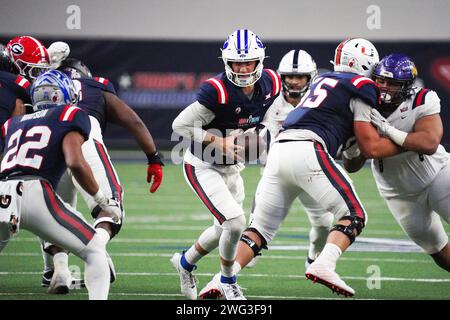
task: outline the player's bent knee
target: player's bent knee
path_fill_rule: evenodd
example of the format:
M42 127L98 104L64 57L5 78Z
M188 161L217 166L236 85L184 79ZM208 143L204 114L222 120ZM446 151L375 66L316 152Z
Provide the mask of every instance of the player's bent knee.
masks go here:
M110 237L111 239L120 232L122 225L122 220L120 219L118 220L114 218L116 217L112 217L104 216L106 217L101 217L97 219L94 223L94 228L97 228L98 225L102 223L108 223L110 227L110 231L111 235Z
M338 224L334 225L330 230L330 232L337 231L342 233L346 235L349 239L351 245L355 240L356 236L357 236L361 233L363 228L365 227L365 223L364 219L357 216L345 216L340 219L341 220L346 220L350 221L350 224L346 226L347 225Z
M225 221L222 225L223 230L229 230L230 234L234 237L239 238L244 230L246 225L246 220L244 215L240 215L240 216Z
M253 233L255 236L259 238L261 245L258 245L255 240L251 238L251 237L244 233L241 237L240 240L241 241L252 249L253 252L255 257L261 255L261 250L263 249L267 249L267 242L264 238L259 232L259 231L254 228L248 228L244 231L249 231Z

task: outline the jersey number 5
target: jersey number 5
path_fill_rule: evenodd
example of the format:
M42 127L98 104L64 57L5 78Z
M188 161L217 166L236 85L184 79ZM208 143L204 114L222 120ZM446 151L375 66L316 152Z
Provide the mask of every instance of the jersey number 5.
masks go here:
M42 156L35 154L31 157L27 157L29 150L38 150L43 149L48 146L51 134L50 128L46 126L35 126L26 131L25 138L32 138L37 136L39 140L27 141L18 146L23 133L22 129L17 130L11 135L7 146L9 149L5 155L1 163L1 167L2 171L18 166L27 167L36 169L40 168L43 158Z
M301 101L299 105L299 106L304 107L311 108L315 108L319 107L321 103L325 100L328 94L328 92L325 88L321 88L325 85L329 86L329 87L333 88L338 84L338 80L337 80L330 78L323 78L318 84L313 87L315 87L312 95L305 96L305 100Z

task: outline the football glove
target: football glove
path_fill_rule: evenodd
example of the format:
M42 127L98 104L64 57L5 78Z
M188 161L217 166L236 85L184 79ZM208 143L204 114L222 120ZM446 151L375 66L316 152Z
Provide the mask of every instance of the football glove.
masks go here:
M122 215L122 211L120 207L120 203L114 199L112 198L107 198L100 189L99 190L93 197L95 201L99 206L102 210L113 215L115 220L119 221L121 219Z
M153 182L150 189L150 192L153 193L158 189L162 182L163 174L162 166L164 166L163 162L159 156L158 152L156 152L152 154L147 154L148 161L147 174L147 183L151 183L153 177Z
M68 44L64 42L60 41L56 41L58 42L53 42L48 48L47 50L50 58L50 63L53 69L54 68L58 68L61 62L67 58L69 56L70 52L70 48Z
M388 120L383 117L376 109L372 108L371 111L371 116L370 114L372 124L377 128L379 133L386 137L390 138L393 142L400 146L402 146L407 136L407 133L397 129L389 124Z

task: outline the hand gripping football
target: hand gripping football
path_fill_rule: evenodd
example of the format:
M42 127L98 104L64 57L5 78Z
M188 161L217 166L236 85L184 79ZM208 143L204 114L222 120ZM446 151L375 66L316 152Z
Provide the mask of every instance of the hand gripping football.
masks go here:
M245 159L245 162L251 163L255 164L259 158L264 152L267 146L265 140L256 132L255 128L251 128L242 133L237 136L236 140L236 144L244 147L238 152L238 156L243 159Z

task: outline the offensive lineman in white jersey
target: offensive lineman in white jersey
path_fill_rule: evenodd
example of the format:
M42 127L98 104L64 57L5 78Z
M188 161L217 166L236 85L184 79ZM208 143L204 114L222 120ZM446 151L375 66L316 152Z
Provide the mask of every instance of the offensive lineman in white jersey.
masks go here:
M378 127L379 132L403 148L404 152L394 156L372 160L372 171L380 194L385 200L393 216L411 239L433 258L437 265L450 272L450 247L448 238L439 217L450 224L450 155L440 143L443 133L443 127L440 115L440 99L434 91L412 87L418 71L410 58L402 54L391 54L382 59L374 70L373 76L381 91L382 105L379 111L372 109L370 116L372 123ZM359 146L364 156L364 146ZM353 161L361 157L354 157Z

